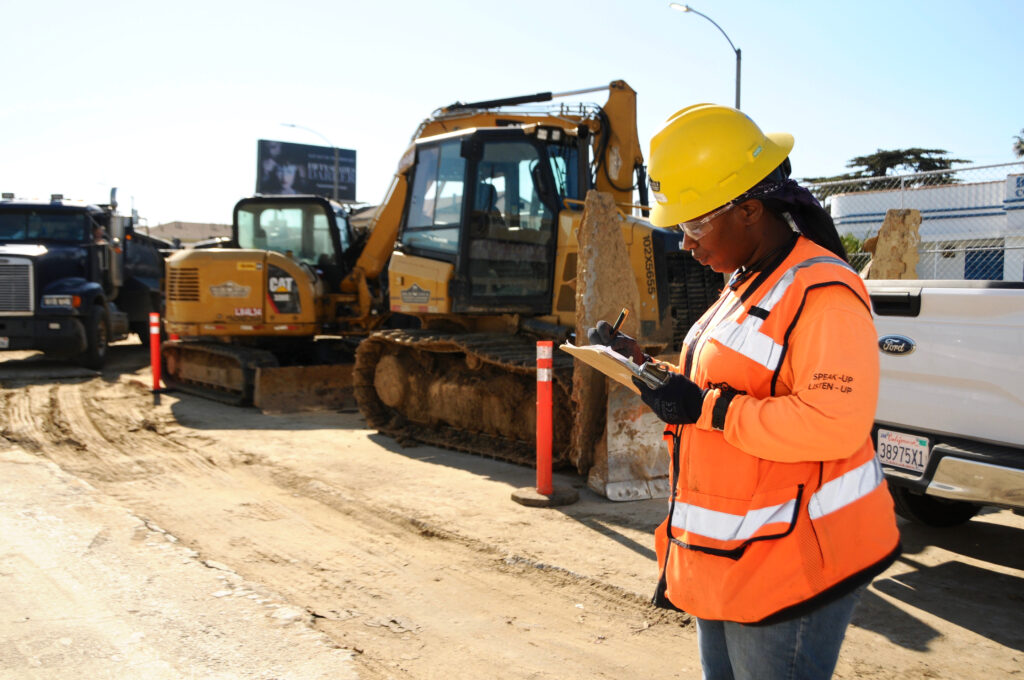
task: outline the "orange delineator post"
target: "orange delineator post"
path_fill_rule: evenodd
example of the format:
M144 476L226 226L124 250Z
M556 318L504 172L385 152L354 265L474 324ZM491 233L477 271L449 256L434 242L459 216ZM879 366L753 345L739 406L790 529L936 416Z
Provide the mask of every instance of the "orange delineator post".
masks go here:
M536 465L537 493L544 495L553 494L552 477L552 391L553 341L537 341L537 397L536 428Z
M153 381L153 385L154 405L159 404L159 400L161 376L160 347L160 325L158 313L149 313L149 320L150 344L150 353Z

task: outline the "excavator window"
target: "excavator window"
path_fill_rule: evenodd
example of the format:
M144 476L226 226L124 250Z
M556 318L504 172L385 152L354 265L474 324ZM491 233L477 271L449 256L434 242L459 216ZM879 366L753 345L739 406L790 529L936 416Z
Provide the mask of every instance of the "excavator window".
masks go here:
M419 149L410 198L408 215L403 236L403 244L410 247L435 251L454 256L458 249L463 200L465 191L465 159L461 157L460 142L453 140L436 145L424 146Z
M327 217L325 214L312 214L312 230L310 247L314 256L318 259L320 255L329 253L333 251ZM350 245L347 229L339 229L339 234L341 241L341 246L343 253Z
M486 298L512 300L545 299L550 289L554 236L554 215L541 196L542 188L537 186L544 160L541 149L531 141L520 139L491 139L483 143L482 152L475 165L473 210L468 217L468 262L469 295L475 299Z
M318 203L277 203L255 203L244 206L237 211L237 238L239 247L263 250L269 250L288 255L315 267L326 256L329 262L334 260L334 250L326 208ZM342 235L343 247L348 244L347 232Z

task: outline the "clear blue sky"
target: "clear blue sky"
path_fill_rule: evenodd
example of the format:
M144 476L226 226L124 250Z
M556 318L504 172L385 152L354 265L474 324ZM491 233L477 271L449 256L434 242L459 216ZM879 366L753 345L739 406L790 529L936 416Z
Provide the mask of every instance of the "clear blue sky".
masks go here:
M625 79L638 93L639 134L644 148L663 120L677 109L698 102L734 103L735 54L718 28L700 16L674 11L662 0L433 0L429 2L357 0L226 1L180 0L169 3L51 0L3 1L0 49L0 190L45 197L54 192L98 202L116 185L122 206L134 205L151 226L173 220L228 223L234 202L254 192L258 138L322 145L319 135L280 126L287 122L311 128L337 146L357 151L357 199L374 204L381 202L398 161L418 123L434 109L450 103L548 91L568 91ZM939 148L979 165L1014 161L1012 138L1024 128L1024 64L1020 42L1024 1L864 0L855 3L826 0L692 0L693 7L712 18L742 52L742 108L765 130L794 134L793 173L799 177L840 174L850 158L883 149L915 147ZM600 93L585 100L604 103Z

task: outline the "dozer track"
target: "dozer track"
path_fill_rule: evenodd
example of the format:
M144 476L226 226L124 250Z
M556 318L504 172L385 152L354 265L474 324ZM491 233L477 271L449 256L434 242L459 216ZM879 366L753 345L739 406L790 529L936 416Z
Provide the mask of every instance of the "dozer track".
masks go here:
M355 399L368 425L401 442L414 441L532 466L536 460L536 339L493 333L446 333L427 330L388 330L376 332L361 342L357 351L353 376ZM572 423L570 397L573 357L556 349L554 358L552 467L557 468L568 466Z
M184 342L173 340L163 343L161 348L164 381L169 388L234 405L252 404L256 372L258 368L278 366L278 361L272 352L261 349L207 342Z

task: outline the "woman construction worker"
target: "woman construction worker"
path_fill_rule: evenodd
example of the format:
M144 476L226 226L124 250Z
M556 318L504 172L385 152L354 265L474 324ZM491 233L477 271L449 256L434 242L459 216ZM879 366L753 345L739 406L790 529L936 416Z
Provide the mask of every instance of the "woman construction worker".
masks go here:
M731 276L719 299L687 333L679 360L663 386L653 390L637 379L642 399L668 426L666 431L673 486L668 516L655 533L660 576L655 604L685 610L695 617L704 678L830 678L855 604L868 583L892 563L901 551L891 498L874 453L870 434L876 406L879 370L870 298L858 275L849 266L833 222L811 194L789 178L792 135L764 132L738 109L702 103L677 112L652 139L649 172L654 201L652 224L684 231L683 245L698 261ZM634 341L601 321L589 337L635 359L645 357Z

